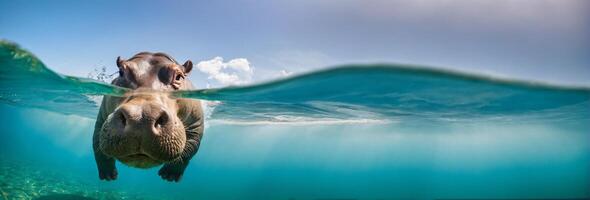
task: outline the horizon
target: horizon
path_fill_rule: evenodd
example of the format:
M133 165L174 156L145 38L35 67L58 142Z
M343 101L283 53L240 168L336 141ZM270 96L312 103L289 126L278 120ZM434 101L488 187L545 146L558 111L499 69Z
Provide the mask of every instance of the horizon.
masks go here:
M272 1L251 2L247 1L206 3L181 1L176 4L157 2L144 3L105 1L91 5L83 2L69 1L27 3L0 1L0 26L9 28L0 29L0 37L18 44L40 58L48 67L61 74L86 77L96 69L106 66L107 72L116 72L115 60L117 56L128 58L140 51L166 52L180 62L191 59L196 67L189 78L201 88L252 84L341 65L383 63L406 64L494 77L569 86L590 86L590 37L590 19L588 1L515 1L473 2L460 0L427 2L419 1L388 1L374 0L364 3L345 1L336 3L305 1L300 2Z

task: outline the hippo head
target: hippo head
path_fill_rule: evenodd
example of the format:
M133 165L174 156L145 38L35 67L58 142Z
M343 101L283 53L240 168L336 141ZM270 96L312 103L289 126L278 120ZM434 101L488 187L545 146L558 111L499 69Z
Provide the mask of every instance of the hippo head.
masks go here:
M178 116L179 109L178 100L170 97L168 91L172 91L191 87L186 77L192 68L192 62L188 61L181 65L168 55L161 53L142 52L127 60L117 59L117 65L119 69L119 75L112 84L131 89L129 93L122 97L112 98L113 110L108 116L101 129L99 147L102 152L121 161L127 165L142 168L147 168L174 161L180 158L185 146L186 140L185 128L182 121Z

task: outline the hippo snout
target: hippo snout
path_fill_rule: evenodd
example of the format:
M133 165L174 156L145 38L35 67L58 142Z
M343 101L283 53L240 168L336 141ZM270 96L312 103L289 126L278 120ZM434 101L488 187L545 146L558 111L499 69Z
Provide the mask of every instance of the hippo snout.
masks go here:
M106 154L115 157L126 164L135 167L146 168L173 161L180 157L186 142L186 136L183 124L166 102L172 102L172 100L155 96L144 95L130 97L110 114L107 120L104 124L100 140L100 149Z

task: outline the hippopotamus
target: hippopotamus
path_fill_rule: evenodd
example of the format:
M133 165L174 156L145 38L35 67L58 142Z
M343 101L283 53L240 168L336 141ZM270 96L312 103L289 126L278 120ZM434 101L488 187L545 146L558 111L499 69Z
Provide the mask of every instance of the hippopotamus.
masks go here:
M179 182L190 160L198 151L204 128L203 114L200 102L194 99L172 98L170 91L194 89L187 77L194 65L190 60L181 65L171 57L164 53L141 52L126 60L118 57L116 61L119 71L118 76L110 84L130 89L124 96L104 96L96 121L93 138L93 149L100 179L109 181L117 179L118 173L115 165L116 159L129 166L139 168L149 168L162 165L158 174L167 181Z

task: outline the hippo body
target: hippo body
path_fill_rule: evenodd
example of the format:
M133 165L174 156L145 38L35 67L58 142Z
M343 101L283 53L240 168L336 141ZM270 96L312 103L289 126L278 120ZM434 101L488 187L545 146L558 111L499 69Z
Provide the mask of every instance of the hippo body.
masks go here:
M118 175L115 165L115 159L131 167L148 168L163 165L158 173L164 180L179 182L190 160L197 153L204 130L203 115L200 101L192 99L170 98L169 91L194 89L192 85L186 77L192 68L192 62L188 61L181 65L168 55L160 53L141 52L127 60L117 59L117 65L119 69L119 76L111 82L115 85L131 89L124 97L104 96L96 122L93 138L93 147L100 180L115 180Z

